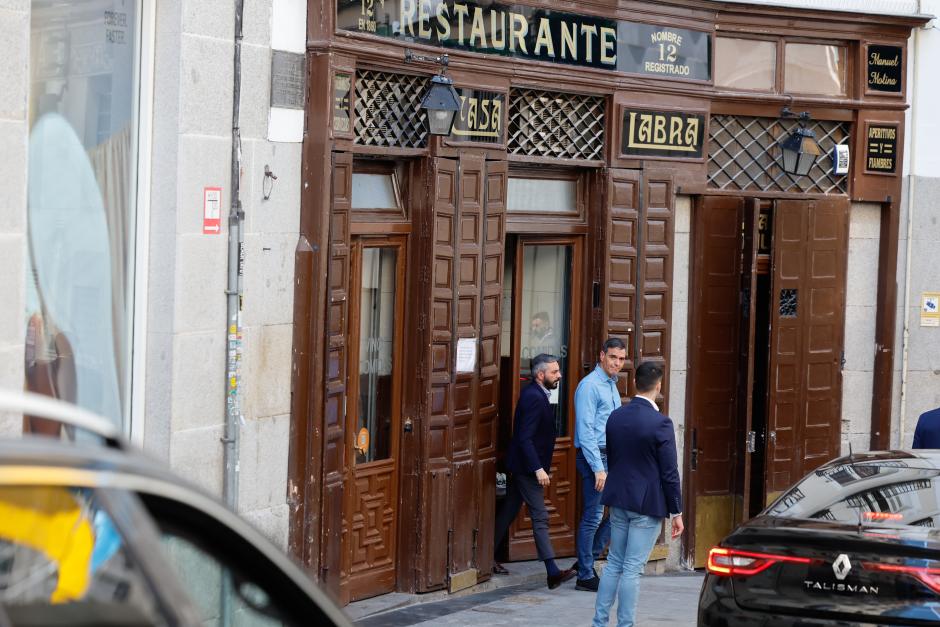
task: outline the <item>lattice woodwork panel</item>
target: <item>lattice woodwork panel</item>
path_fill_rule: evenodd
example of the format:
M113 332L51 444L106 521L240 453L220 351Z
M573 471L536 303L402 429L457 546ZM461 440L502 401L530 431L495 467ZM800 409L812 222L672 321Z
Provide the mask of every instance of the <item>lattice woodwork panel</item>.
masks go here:
M835 145L848 142L850 131L849 122L811 121L806 126L814 131L822 153L806 177L787 174L779 167L781 151L778 143L800 124L795 120L727 115L712 115L710 123L709 137L708 186L713 189L788 192L801 192L841 194L847 191L847 176L832 174L832 150Z
M516 89L510 91L508 153L515 155L569 159L598 160L603 158L605 115L605 97L568 94L526 89Z
M427 116L420 104L427 87L427 77L396 74L367 70L358 70L355 84L355 142L362 145L413 148L426 147L428 134Z

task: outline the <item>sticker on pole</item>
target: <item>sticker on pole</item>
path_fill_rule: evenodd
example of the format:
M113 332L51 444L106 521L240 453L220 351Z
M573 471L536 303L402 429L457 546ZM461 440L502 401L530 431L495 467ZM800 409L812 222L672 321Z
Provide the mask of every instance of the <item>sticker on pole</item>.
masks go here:
M923 292L921 300L921 317L920 326L925 327L940 327L940 292Z
M206 187L204 190L204 207L203 234L219 234L221 231L221 212L222 190L220 187Z

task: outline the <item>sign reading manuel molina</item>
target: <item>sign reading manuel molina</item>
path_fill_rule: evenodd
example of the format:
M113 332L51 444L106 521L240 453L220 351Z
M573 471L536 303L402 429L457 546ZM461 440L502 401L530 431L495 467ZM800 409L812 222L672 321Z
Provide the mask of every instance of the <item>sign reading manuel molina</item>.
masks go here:
M492 54L639 74L706 81L711 80L711 35L706 32L564 13L550 10L478 0L337 0L337 24L340 29L377 35L407 41Z

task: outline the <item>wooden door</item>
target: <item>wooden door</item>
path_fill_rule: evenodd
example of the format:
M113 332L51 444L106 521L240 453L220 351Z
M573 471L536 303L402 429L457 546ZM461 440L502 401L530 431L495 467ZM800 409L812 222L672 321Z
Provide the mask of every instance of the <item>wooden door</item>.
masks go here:
M694 213L694 272L692 306L690 433L688 463L689 515L691 526L689 534L690 550L695 567L703 567L709 550L734 528L735 520L735 474L738 446L737 438L739 346L741 331L741 225L744 208L743 199L728 197L706 197L700 201Z
M766 489L768 503L804 475L840 453L843 336L848 228L848 199L838 198L812 201L777 201L774 207L770 370L769 381Z
M343 571L346 575L344 598L351 601L394 591L396 587L396 551L399 517L399 441L401 429L402 343L404 308L404 278L405 244L401 238L354 238L351 245L350 306L347 373L346 440L348 467L344 484L344 532L342 536Z
M575 466L574 431L574 392L578 379L576 371L580 355L582 246L580 238L548 238L520 237L517 244L512 286L512 347L513 381L512 402L513 416L516 401L523 386L530 384L529 362L539 352L557 355L562 373L562 380L552 400L556 417L556 444L550 473L551 483L545 497L550 517L550 533L554 549L559 556L574 554L578 507L576 489L578 483ZM525 507L509 530L508 554L509 560L535 559L537 555L528 512Z

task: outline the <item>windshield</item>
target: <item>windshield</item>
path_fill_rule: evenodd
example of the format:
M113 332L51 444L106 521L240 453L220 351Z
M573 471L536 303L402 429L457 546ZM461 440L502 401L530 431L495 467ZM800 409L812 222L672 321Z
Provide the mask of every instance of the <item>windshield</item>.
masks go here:
M767 515L789 518L812 519L866 525L940 527L940 471L923 460L914 458L909 460L903 459L841 464L820 469L810 474L783 495L766 510Z

